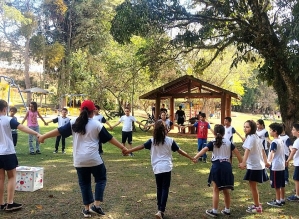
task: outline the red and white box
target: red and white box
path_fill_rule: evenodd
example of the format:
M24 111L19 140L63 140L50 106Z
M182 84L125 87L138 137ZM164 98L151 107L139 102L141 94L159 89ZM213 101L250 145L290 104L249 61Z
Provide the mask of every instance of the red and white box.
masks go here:
M15 190L20 191L30 191L32 192L37 190L43 188L43 184L44 170L42 167L32 167L24 166L20 166L16 168L16 185Z

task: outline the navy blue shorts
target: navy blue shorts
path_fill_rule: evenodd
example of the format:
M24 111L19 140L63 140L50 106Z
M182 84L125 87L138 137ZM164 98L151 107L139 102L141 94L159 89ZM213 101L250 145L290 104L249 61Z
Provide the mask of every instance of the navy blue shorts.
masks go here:
M128 144L132 144L132 131L130 132L126 132L122 131L122 142L123 144L126 143L127 140Z
M18 162L16 154L12 154L8 155L0 155L0 169L3 169L8 171L11 170L15 169L18 165Z
M208 182L213 181L217 186L219 190L228 189L234 189L234 176L233 176L231 163L229 161L225 161L215 160L217 161L213 161L208 180Z
M247 171L243 179L244 180L253 181L261 183L268 181L269 179L268 175L265 169L261 170L255 170L247 169Z
M285 187L285 172L284 170L280 171L274 171L270 170L270 183L272 188L281 188Z
M299 181L299 166L295 166L293 178L293 180Z

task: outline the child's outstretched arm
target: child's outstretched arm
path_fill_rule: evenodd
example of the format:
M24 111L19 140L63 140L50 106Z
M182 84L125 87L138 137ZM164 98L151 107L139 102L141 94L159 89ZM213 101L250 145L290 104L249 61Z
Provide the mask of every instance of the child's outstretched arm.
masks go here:
M235 133L240 137L243 142L245 141L245 138L243 137L236 131Z
M205 147L195 155L194 159L196 160L207 152L209 149L208 147Z
M113 139L109 140L109 144L110 143L122 150L122 153L125 154L125 153L128 149L124 146L122 145L124 144L122 144L113 137L111 138Z
M290 155L286 162L286 166L288 166L289 162L290 161L294 158L293 157L297 151L297 149L296 148L292 148Z
M48 138L59 136L60 134L57 128L44 134L38 137L39 144L40 143L44 143L44 140Z
M268 162L266 153L264 149L262 149L262 153L264 162L266 166L266 167L270 167L270 164Z
M19 124L17 128L19 130L28 134L35 135L38 137L41 135L37 132L21 124Z
M115 124L116 125L111 126L111 130L112 129L121 123L120 121Z
M240 164L242 161L242 157L238 149L236 147L233 151L233 152L236 156Z
M141 145L137 146L131 149L124 151L126 152L122 154L126 155L136 151L141 150L145 148L144 145Z
M136 121L136 123L144 127L146 127L146 125L141 123L142 122Z
M40 114L38 110L37 113L37 114L39 117L39 118L45 123L43 124L47 126L48 124Z
M194 162L194 158L193 158L190 156L184 151L180 149L179 148L177 152L181 155L188 158L192 161Z
M21 124L25 124L24 123L28 116L29 112L30 111L27 111L25 117L24 115L24 119L22 120Z
M239 162L239 166L238 164L239 168L244 169L246 169L246 162L248 158L250 151L249 149L245 149L245 150L242 162L240 164Z

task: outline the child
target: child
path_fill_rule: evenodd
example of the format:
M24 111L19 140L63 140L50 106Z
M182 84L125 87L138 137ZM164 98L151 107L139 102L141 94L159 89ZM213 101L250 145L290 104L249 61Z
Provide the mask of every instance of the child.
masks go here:
M120 119L118 123L117 123L113 126L110 128L112 129L118 125L122 122L123 122L122 133L122 143L124 147L126 142L127 141L129 145L129 148L132 148L132 131L133 129L132 122L136 122L138 124L142 126L144 126L143 124L138 121L137 121L135 117L130 115L130 110L127 106L124 111L125 111L125 115L123 115ZM133 156L133 153L132 153L129 155Z
M296 122L293 126L292 131L292 135L297 138L296 139L293 144L291 152L289 157L286 162L286 166L288 166L290 160L294 159L294 172L293 179L295 183L295 194L287 198L288 201L299 201L299 124L297 123Z
M61 112L61 116L59 116L56 118L48 122L47 121L47 125L52 122L54 123L58 123L58 127L61 127L68 123L70 120L71 119L67 117L68 110L66 108L62 108ZM55 150L53 153L58 153L58 149L60 140L61 138L62 144L62 153L65 154L65 138L59 135L59 136L56 137Z
M23 125L25 121L27 118L27 126L31 129L39 133L39 126L37 118L38 117L43 121L46 126L47 124L43 118L37 110L37 103L35 102L31 102L29 106L29 112L28 110L22 122ZM30 155L35 155L35 153L36 152L36 154L41 154L38 140L36 138L36 151L35 150L34 152L33 141L33 135L29 134L29 147Z
M226 138L232 142L233 144L233 134L237 133L236 134L242 139L242 141L246 140L235 130L235 128L231 126L232 119L230 118L232 117L225 117L224 119L224 123L225 133L224 138Z
M0 210L13 211L22 208L22 204L19 204L13 201L14 198L16 181L16 168L18 165L18 163L11 133L12 129L18 129L24 132L38 137L40 134L26 127L19 123L11 117L6 116L7 112L8 105L6 101L0 99L0 131L1 135L0 142L0 206L1 204ZM7 201L5 204L4 197L4 191L5 175L9 176L8 177L7 184Z
M172 126L174 125L172 121L171 122L169 118L168 120L166 113L164 112L163 111L160 115L161 119L158 119L163 122L163 123L166 128L167 133L170 131ZM154 126L155 124L156 123L152 123L152 124L146 126Z
M112 128L108 121L107 121L103 115L99 114L100 108L98 105L95 105L95 107L93 119L95 119L104 124L105 122L110 128L110 129ZM102 154L103 154L102 144L99 140L99 153Z
M73 153L74 165L77 172L79 184L81 191L83 202L85 206L82 211L83 217L91 217L91 212L100 215L105 215L105 214L100 206L103 201L103 197L106 184L106 169L103 161L98 152L98 142L100 138L103 143L109 142L122 150L123 152L127 150L123 145L114 138L110 134L100 122L92 119L95 107L93 102L89 100L85 100L81 105L81 111L79 117L70 121L69 123L57 129L51 131L39 137L39 141L43 143L45 139L61 135L65 138L73 134ZM93 196L91 184L91 175L93 175L95 182L95 199Z
M14 146L15 148L17 144L18 136L17 129L12 129L12 137ZM15 115L17 112L17 108L15 107L11 107L10 109L9 116L12 117L13 120L17 121L17 117L15 117Z
M274 138L270 146L270 152L268 158L268 163L271 164L270 169L270 183L272 188L275 188L276 198L277 199L266 203L268 204L268 205L276 207L281 207L284 203L285 205L285 154L284 145L281 139L279 139L279 135L281 134L283 129L281 125L277 123L273 123L269 125L270 131L270 136Z
M267 146L270 141L268 137L269 137L268 131L265 129L265 125L263 120L262 119L258 119L256 125L257 123L257 129L256 133L258 136L262 141L263 146L266 154L268 157L268 146Z
M183 126L186 118L185 116L185 112L182 110L182 106L180 104L179 108L180 109L176 111L175 116L177 121L178 127L178 133L181 133L181 129L180 126Z
M225 209L220 212L225 215L230 215L230 189L233 189L234 185L234 177L232 171L232 166L230 162L230 157L232 152L235 153L240 163L242 162L242 158L237 148L227 139L223 137L225 133L225 128L221 125L215 125L214 129L214 133L215 139L207 144L193 159L196 160L208 151L212 151L212 157L211 159L212 163L212 167L210 172L209 181L211 180L213 185L213 209L209 210L206 210L206 214L212 217L217 217L218 213L219 197L219 191L222 190L224 195Z
M267 158L261 142L259 138L256 134L257 127L256 123L252 120L247 120L244 124L244 130L246 138L242 146L245 150L242 163L238 164L241 169L245 169L247 164L247 171L244 177L244 180L248 180L254 203L254 205L248 207L246 212L251 213L262 213L262 207L259 200L259 193L257 187L257 183L263 183L269 179L267 174L265 170L265 166L269 167L270 166L267 162Z
M167 132L164 123L159 119L155 124L154 128L153 137L143 144L127 151L124 153L126 154L146 148L146 149L150 150L151 156L151 162L154 174L155 174L157 190L157 199L158 211L155 215L157 219L163 219L167 201L171 179L171 173L173 165L172 162L172 151L177 152L193 161L193 158L188 155L187 153L180 149L176 142L171 138L167 136Z
M289 156L291 148L291 146L292 144L290 139L288 135L285 134L285 126L283 123L282 126L283 130L280 136L279 137L282 141L284 146L285 154L285 160L287 160ZM289 167L285 166L285 184L286 186L289 182L289 173L288 168Z
M198 152L200 152L205 146L207 142L208 132L208 130L209 128L212 133L213 131L211 128L209 123L205 121L206 117L206 115L205 113L201 113L197 116L199 117L199 121L196 122L192 125L190 126L193 126L197 128L198 148ZM200 158L199 156L199 161L203 161L205 164L207 160L207 156L205 152ZM184 128L183 126L182 128Z

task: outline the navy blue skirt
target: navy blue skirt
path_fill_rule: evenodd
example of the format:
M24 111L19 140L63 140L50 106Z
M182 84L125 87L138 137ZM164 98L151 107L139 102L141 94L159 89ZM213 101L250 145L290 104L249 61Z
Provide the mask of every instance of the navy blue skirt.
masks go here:
M243 180L253 181L261 183L268 181L269 179L268 175L265 169L261 170L255 170L247 169L247 171L245 175Z
M213 181L215 182L219 190L228 189L234 189L234 176L232 172L232 168L231 163L227 161L223 161L221 162L218 160L212 162L212 166L210 172L208 180L208 185Z

